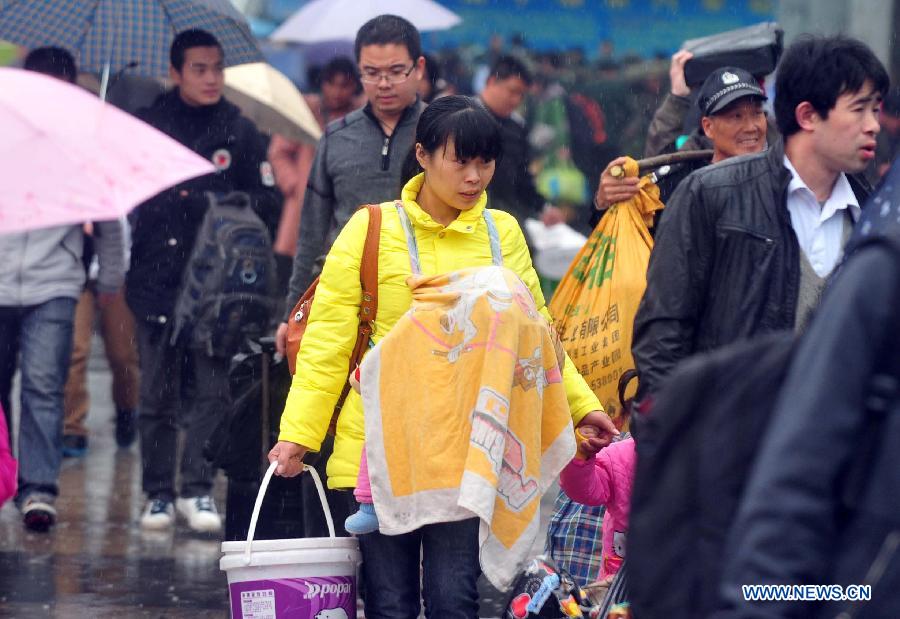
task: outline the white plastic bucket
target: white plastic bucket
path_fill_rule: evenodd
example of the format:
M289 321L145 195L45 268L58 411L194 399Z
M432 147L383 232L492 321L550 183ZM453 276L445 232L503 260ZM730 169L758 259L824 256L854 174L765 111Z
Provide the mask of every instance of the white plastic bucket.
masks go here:
M315 470L304 466L313 476L325 514L331 537L253 541L262 501L277 463L272 462L264 477L255 504L246 541L223 542L222 546L223 556L220 561L220 568L227 574L232 619L356 619L356 576L360 558L357 539L335 536L333 521L321 482Z

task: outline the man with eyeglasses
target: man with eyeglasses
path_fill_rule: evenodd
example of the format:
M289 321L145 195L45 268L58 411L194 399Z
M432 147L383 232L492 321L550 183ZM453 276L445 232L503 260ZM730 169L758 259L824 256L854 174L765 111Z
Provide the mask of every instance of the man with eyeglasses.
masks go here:
M188 261L208 204L207 193L247 192L253 208L274 235L280 217L281 199L267 155L268 139L222 95L224 84L224 53L216 37L204 30L187 30L174 37L170 52L170 77L176 86L138 113L139 117L212 162L218 171L174 186L138 206L132 216L131 266L126 279L126 300L134 313L141 375L139 424L143 469L143 488L148 500L139 524L145 529L172 529L176 508L194 531L219 532L222 523L211 495L214 470L203 455L203 447L230 404L228 385L229 359L211 356L183 344L170 344L173 311ZM178 465L176 444L179 425L185 429L183 454ZM180 469L180 493L175 492L175 468Z
M355 51L362 84L368 102L365 106L328 125L318 145L304 200L296 252L286 304L288 313L320 271L322 261L340 230L360 205L391 200L399 195L403 163L413 144L416 124L425 104L418 100L417 87L424 74L425 59L422 55L419 33L409 21L393 15L381 15L364 24L357 33ZM283 353L288 316L285 320L279 327L276 340L278 350Z

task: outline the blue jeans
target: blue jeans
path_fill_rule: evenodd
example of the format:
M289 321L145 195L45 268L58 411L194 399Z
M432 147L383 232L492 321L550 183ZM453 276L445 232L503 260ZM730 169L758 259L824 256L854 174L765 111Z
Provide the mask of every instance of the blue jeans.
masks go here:
M430 619L477 619L479 606L477 584L480 573L478 536L479 518L474 518L456 522L432 524L403 535L389 536L377 532L359 536L363 560L365 616L369 619L417 619L420 608L420 555L421 561L425 616Z
M73 328L75 299L59 297L38 305L21 307L0 307L0 398L6 407L9 403L11 385L18 354L21 373L21 410L18 447L19 469L19 497L23 499L34 492L58 493L58 479L62 455L62 436L64 412L63 391L67 377L73 341Z

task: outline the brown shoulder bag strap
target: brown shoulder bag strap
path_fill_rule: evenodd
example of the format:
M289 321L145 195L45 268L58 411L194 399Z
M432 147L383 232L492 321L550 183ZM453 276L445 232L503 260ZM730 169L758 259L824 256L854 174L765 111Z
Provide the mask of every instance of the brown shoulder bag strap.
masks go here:
M348 376L354 371L361 361L368 347L377 313L378 295L378 263L382 212L379 205L367 205L369 219L366 237L361 260L360 276L362 289L357 339L348 364ZM349 392L350 386L347 381L339 398L329 429L333 433L338 415Z
M379 205L368 205L369 219L367 233L362 256L360 276L362 288L362 295L360 315L360 325L367 323L370 328L366 338L370 335L377 314L378 296L378 263L382 212Z

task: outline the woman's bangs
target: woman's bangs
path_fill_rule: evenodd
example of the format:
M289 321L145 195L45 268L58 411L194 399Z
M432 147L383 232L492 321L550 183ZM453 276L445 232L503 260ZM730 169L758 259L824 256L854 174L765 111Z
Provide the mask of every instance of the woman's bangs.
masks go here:
M451 129L447 137L452 138L455 148L455 154L458 159L467 160L480 158L486 161L495 161L499 159L502 153L502 142L498 123L485 111L466 109L452 116Z

